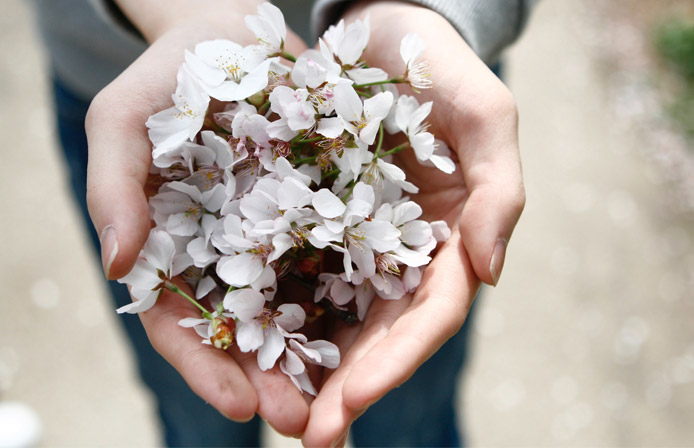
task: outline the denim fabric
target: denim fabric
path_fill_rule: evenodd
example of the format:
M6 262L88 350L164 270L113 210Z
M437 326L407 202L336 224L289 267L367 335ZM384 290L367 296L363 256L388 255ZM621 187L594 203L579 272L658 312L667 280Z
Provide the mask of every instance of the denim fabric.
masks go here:
M390 392L355 422L351 433L355 446L461 446L461 440L456 424L457 418L455 410L457 379L464 361L466 342L469 325L465 325L461 331L451 339L402 386ZM168 446L259 446L260 419L256 416L251 422L240 424L229 421L193 393L180 376L151 346L137 316L121 315L120 320L130 340L140 375L155 397L164 430L165 440ZM85 228L89 232L97 257L99 246L98 237L91 224L87 209L86 197L87 142L83 123L89 105L55 80L54 92L60 141L69 170L74 196L82 212ZM131 302L126 287L115 282L108 282L115 308Z

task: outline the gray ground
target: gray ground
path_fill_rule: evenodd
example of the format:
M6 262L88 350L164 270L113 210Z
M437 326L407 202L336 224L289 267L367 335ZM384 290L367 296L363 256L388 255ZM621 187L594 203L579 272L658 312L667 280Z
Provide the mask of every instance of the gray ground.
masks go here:
M518 100L521 118L521 142L529 205L514 235L500 287L488 290L478 305L473 354L460 396L470 444L484 446L694 446L694 259L692 222L669 214L663 205L671 193L637 149L643 142L637 130L613 126L614 113L606 101L605 72L596 65L584 38L586 23L579 1L542 2L525 37L509 52L508 81ZM36 408L44 423L43 446L153 446L159 443L151 399L137 381L114 313L104 296L99 267L91 253L66 189L64 170L57 153L44 70L25 4L19 0L3 0L0 31L0 130L2 136L0 194L2 200L0 282L5 297L0 315L0 400L20 400ZM297 442L271 437L275 447Z

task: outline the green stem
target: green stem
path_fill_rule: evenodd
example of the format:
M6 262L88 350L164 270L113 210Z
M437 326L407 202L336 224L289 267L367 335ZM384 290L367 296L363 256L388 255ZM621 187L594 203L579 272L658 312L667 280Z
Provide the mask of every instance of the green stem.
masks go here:
M167 280L164 284L166 288L175 293L179 294L191 303L201 310L203 317L207 319L212 319L212 314L206 309L196 300L183 291L176 285L172 282Z
M310 156L312 157L307 157L296 159L292 162L297 166L305 163L309 163L315 161L317 157L318 156Z
M378 81L367 83L361 84L357 84L352 87L356 88L363 88L377 85L392 84L396 84L403 83L405 82L405 78L401 76L400 76L393 78L382 81Z
M379 156L380 151L382 147L384 135L384 131L383 122L381 121L379 125L379 130L377 146L375 152L374 158L378 158Z
M280 54L280 56L292 62L296 62L296 57L284 50L282 50Z
M358 182L352 181L351 180L351 185L349 190L346 195L342 198L342 201L346 203L349 198L353 192L354 189L357 183Z
M370 92L360 89L355 89L355 90L359 96L370 98L374 95Z
M397 153L409 147L409 143L406 142L391 149L381 154L377 154L373 157L376 158L382 158L389 155Z

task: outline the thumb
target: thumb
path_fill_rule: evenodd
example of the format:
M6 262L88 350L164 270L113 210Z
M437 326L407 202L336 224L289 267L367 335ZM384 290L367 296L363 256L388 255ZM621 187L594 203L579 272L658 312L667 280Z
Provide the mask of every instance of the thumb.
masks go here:
M143 188L147 178L150 161L150 148L143 119L138 114L126 115L113 111L119 108L116 101L122 101L111 96L111 93L105 92L92 101L86 123L89 151L89 160L87 174L87 200L90 216L97 231L100 236L102 263L106 279L117 279L128 273L134 264L149 232L150 220L147 201ZM130 110L126 106L120 110Z
M484 111L465 128L467 132L458 134L456 149L459 156L465 182L469 195L465 202L459 222L459 226L462 242L469 256L474 270L479 279L492 286L497 284L503 268L507 245L525 204L525 194L518 146L517 111L511 96L502 90Z

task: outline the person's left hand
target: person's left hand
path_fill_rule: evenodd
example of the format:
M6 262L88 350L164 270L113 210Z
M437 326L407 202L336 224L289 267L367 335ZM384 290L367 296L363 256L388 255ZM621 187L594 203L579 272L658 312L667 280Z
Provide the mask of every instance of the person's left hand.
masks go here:
M382 68L393 77L403 72L405 67L397 50L401 38L413 31L427 44L422 58L428 62L434 87L417 96L419 102L434 101L433 111L429 118L433 135L449 144L456 162L456 171L450 175L419 165L410 150L399 153L397 162L420 191L413 199L422 206L426 221L444 219L452 229L452 236L439 250L426 270L421 284L414 295L407 295L399 300L374 300L363 322L355 326L337 325L332 338L343 354L341 364L325 381L310 409L309 422L303 437L306 446L343 445L351 423L372 404L405 381L462 326L481 281L496 285L502 268L507 243L524 206L525 199L518 148L516 107L510 92L476 55L447 21L435 12L406 2L361 2L346 13L346 22L369 13L371 22L371 37L365 57L370 66Z

